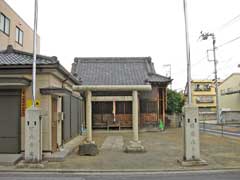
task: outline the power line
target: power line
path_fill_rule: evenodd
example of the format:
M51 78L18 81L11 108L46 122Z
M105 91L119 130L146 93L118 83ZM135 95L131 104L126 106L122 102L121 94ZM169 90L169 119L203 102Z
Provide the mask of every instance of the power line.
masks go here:
M223 69L225 71L231 69L229 68L233 68L233 66L235 65L231 64L230 65L223 67L219 69L218 68L218 72L223 72ZM214 73L215 72L211 72L208 76L207 75L205 79L209 79ZM223 76L222 74L221 76ZM219 76L219 78L220 78L220 77Z
M198 64L205 59L206 59L206 56L203 57L196 62L191 65L194 66Z
M226 60L218 61L219 64L222 64L227 63L227 64L231 61L233 60L233 56L231 57Z
M228 63L224 65L224 67L219 68L218 71L223 71L224 69L224 71L229 69L233 67L233 66L237 66L238 65L235 65L239 63L234 64L236 63L232 64L233 63L230 64Z
M222 77L225 77L226 79L226 76L230 76L228 75L233 73L233 71L228 71L224 71L224 73L222 73ZM231 68L232 70L233 67L228 67L227 70L229 70Z
M217 48L221 48L222 47L235 41L239 39L240 39L240 36L237 37L224 43L218 46Z
M205 79L209 79L213 74L215 72L210 72L212 73L208 75Z
M201 58L197 61L191 65L193 67L197 65L205 59L206 59L206 56L205 56ZM174 74L177 74L182 73L185 69L186 68L182 68L180 69L176 72L172 73Z
M218 29L217 31L219 31L225 28L230 25L231 25L240 20L240 14L236 16L231 19L222 25ZM240 36L239 36L235 37L235 38L225 42L225 43L222 44L217 47L216 49L220 48L237 40L240 39ZM228 64L229 64L230 61L232 61L232 57L230 58L229 59L225 61L221 61L221 63ZM227 68L226 67L226 65L224 68L220 68L220 71L224 69L226 70L227 69L230 69L228 68L233 66L231 65L232 66L227 66ZM206 78L206 79L210 78L213 74L212 72L211 74L209 74ZM195 65L199 63L200 62L202 61L200 60L193 65Z
M236 16L228 21L222 25L220 26L218 30L221 30L232 24L233 24L239 20L240 20L240 14Z
M222 44L217 47L217 49L222 47L239 39L240 39L240 36L237 37ZM206 59L206 56L204 56L201 58L196 62L192 64L192 68L197 65L205 59ZM182 67L182 69L174 73L175 74L183 73L181 72L184 70L185 70L185 68L183 69ZM231 62L232 58L230 58L229 57L228 61L229 63L229 58L230 59ZM226 62L224 61L219 61L222 62ZM240 14L239 17L240 19Z

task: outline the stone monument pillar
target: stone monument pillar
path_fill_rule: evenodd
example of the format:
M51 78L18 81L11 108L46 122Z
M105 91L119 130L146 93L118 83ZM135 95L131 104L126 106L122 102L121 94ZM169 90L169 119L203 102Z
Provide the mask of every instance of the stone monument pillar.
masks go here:
M199 129L199 120L198 107L191 105L186 105L184 108L184 118L183 122L184 122L183 130L184 150L184 154L183 159L184 160L180 161L183 166L205 165L207 164L206 161L200 159L200 148Z

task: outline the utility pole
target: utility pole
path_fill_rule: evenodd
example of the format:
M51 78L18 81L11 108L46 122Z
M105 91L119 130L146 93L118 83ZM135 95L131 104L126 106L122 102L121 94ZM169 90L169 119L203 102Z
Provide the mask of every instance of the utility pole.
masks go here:
M185 25L185 33L186 43L186 47L187 63L187 85L188 99L188 103L189 105L192 104L192 97L191 93L192 95L191 88L191 70L190 53L190 45L189 41L188 24L188 20L187 5L186 0L183 0L184 13Z
M216 45L215 47L216 41L214 33L212 37L213 41L213 50L214 62L214 66L215 80L215 84L216 100L216 105L217 119L217 123L221 123L220 120L220 116L219 103L219 99L218 86L218 82L217 71L217 67L216 52Z
M32 76L32 106L35 107L36 97L36 57L37 51L36 53L37 49L37 28L38 12L38 0L35 0L34 11L34 26L33 43L33 59Z
M34 11L34 24L33 45L33 55L32 76L32 106L27 109L26 108L25 129L25 154L24 158L26 163L34 163L36 167L42 167L41 163L42 159L42 112L40 108L36 107L35 103L36 101L36 69L37 39L37 27L38 7L38 0L35 0Z
M206 40L209 38L207 37L212 37L213 51L213 57L214 67L215 81L215 85L216 101L216 111L217 119L217 123L221 123L220 121L220 117L219 102L218 84L217 68L216 52L216 39L214 33L205 33L201 32L201 36L199 36L203 39L201 40Z

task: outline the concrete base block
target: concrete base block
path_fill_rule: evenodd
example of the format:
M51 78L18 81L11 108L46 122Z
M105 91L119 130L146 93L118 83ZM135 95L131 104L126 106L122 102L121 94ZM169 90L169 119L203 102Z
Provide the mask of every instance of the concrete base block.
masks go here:
M125 145L124 150L124 152L129 153L142 153L146 152L146 150L144 146L142 145L140 141L130 141L129 144Z
M49 162L62 162L64 161L66 157L70 152L63 150L65 151L60 151L53 153L47 153L43 154L43 159Z
M199 160L178 160L178 161L181 165L185 167L198 166L204 166L208 165L207 161L201 159Z
M20 161L16 166L18 168L31 168L35 169L36 167L36 169L41 168L39 169L44 168L48 161L41 161L38 163L33 163L27 162L24 160Z
M99 152L99 151L96 144L90 143L85 144L79 145L79 155L82 156L86 155L89 156L96 156Z

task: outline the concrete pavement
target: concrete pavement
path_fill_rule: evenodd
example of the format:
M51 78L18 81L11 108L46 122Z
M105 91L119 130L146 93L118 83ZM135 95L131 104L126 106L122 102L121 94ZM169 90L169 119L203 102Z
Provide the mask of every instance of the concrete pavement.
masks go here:
M77 146L83 141L85 137L80 135L71 140L71 141L65 144L63 149L60 149L62 150L57 152L50 154L52 153L44 153L43 156L44 161L56 161L54 162L64 161L65 158L75 150L79 147ZM12 166L16 164L18 162L23 159L24 155L24 153L19 153L21 154L0 154L0 168L1 170L1 166Z
M103 171L114 170L112 171L139 170L147 171L150 170L170 170L215 169L240 168L240 139L233 139L226 137L216 136L206 133L201 133L200 138L201 158L208 162L208 166L196 167L183 167L177 163L177 159L181 159L183 155L183 146L182 129L168 129L163 132L146 132L140 133L140 138L143 144L146 148L148 152L141 154L129 154L119 150L120 149L101 149L99 155L93 157L85 156L80 156L76 153L74 153L63 162L57 163L48 163L47 168L54 169L67 169L92 170ZM109 136L121 136L126 144L132 137L132 132L103 132L101 133L93 133L93 138L98 146L101 147Z
M141 154L125 153L121 150L122 144L129 142L132 137L132 131L123 131L109 132L105 131L99 132L98 131L93 133L93 138L97 145L101 147L99 155L95 156L79 156L76 150L62 162L48 162L43 169L19 169L13 166L8 167L0 166L0 170L21 171L35 171L80 172L127 172L168 171L203 170L222 169L240 169L240 138L234 138L236 139L225 137L212 135L208 133L201 132L200 137L201 158L208 162L208 166L192 167L183 167L176 161L182 158L183 152L183 146L182 129L179 128L175 129L168 129L163 132L140 132L140 138L147 150L147 152Z
M116 136L110 136L106 138L101 147L100 150L115 150L113 151L117 150L122 151L124 143L123 138L122 136L118 136L114 135Z
M0 154L0 166L11 166L16 164L23 156L23 154Z

